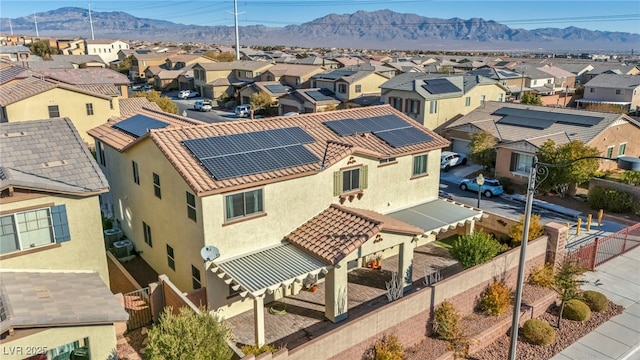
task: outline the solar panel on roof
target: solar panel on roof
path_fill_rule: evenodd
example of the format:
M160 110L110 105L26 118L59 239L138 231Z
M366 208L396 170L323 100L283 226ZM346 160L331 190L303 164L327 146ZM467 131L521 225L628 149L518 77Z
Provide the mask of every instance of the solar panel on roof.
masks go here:
M182 142L211 174L215 178L219 180L258 173L317 162L319 159L302 145L316 141L300 127L290 127L252 132L186 140Z
M366 133L392 129L409 126L407 122L394 115L386 115L371 118L351 119L329 121L322 123L341 136L348 136L359 133Z
M114 124L113 127L128 133L133 136L140 137L144 135L151 129L160 129L165 127L170 124L142 115L138 114Z
M421 86L431 94L441 94L461 91L462 90L447 79L433 79L431 80L424 80L425 84Z
M287 88L284 86L280 84L269 84L263 86L272 93L277 94L283 93L287 93Z
M432 140L432 137L417 129L411 126L407 127L376 132L373 134L381 139L386 142L391 146L395 148L427 142Z
M557 123L588 127L596 125L605 118L603 117L591 116L576 114L570 114L559 112L542 111L536 110L504 107L496 110L493 114L502 116L509 115L534 119L537 121L550 121L553 123ZM547 127L551 125L550 123Z
M333 93L327 90L328 91L323 91L323 89L319 90L315 90L307 91L306 94L314 100L317 101L322 101L337 100L333 97Z
M517 73L502 71L504 70L498 70L497 72L504 77L521 77L521 75Z
M506 115L496 123L498 124L505 125L509 125L530 128L542 130L547 128L553 125L553 121L550 121L546 119L533 118L517 116L513 115Z

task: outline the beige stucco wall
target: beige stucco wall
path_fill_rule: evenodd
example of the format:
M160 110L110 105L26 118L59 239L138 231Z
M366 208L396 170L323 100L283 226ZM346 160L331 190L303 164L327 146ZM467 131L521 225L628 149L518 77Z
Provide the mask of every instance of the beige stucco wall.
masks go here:
M589 146L597 148L600 152L600 156L606 156L608 147L613 145L613 158L617 158L620 145L626 143L625 154L622 156L635 157L640 157L640 128L627 122L618 122L611 125L589 143ZM615 161L600 161L600 171L617 169L617 165Z
M586 100L588 99L609 101L618 102L631 102L630 110L636 109L637 106L640 106L640 96L639 91L640 87L632 88L609 88L585 86L583 98ZM621 94L617 95L615 90L620 90ZM591 92L592 87L595 92Z
M87 131L104 123L111 117L120 116L119 103L116 97L112 99L113 109L111 109L110 100L105 99L81 93L59 88L55 88L6 106L7 115L9 122L43 119L49 119L48 106L58 105L60 117L69 117L85 142L89 143L93 143L93 139L87 134ZM92 103L94 115L87 115L86 106L87 103Z
M44 196L44 197L9 203L3 202L0 207L1 212L19 211L25 208L40 206L44 207L65 204L68 218L71 240L60 244L60 246L48 245L52 247L45 250L28 253L23 255L6 258L0 257L0 267L12 269L90 270L98 272L101 278L108 288L109 280L104 245L101 216L98 196L83 198L76 198L60 196Z
M27 336L19 337L20 331L16 332L15 340L12 340L12 336L2 340L2 358L6 360L20 360L34 355L34 351L50 350L76 341L80 341L80 346L84 345L83 339L88 337L90 354L92 359L113 359L117 358L116 347L116 340L115 329L112 324L104 325L50 328L39 331Z

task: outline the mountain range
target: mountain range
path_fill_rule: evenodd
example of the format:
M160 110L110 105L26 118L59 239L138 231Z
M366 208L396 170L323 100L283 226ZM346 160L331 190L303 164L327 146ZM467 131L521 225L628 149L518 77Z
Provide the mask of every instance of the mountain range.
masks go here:
M541 28L532 30L514 29L494 21L479 18L465 19L456 18L448 19L429 18L413 14L396 13L390 10L369 11L358 11L352 14L332 14L298 25L290 25L283 27L269 27L261 25L239 26L240 45L280 45L310 47L330 47L384 49L467 50L587 50L629 50L640 47L640 34L620 32L593 31L575 27L560 28ZM91 12L95 38L229 44L235 44L235 29L229 26L204 26L177 24L169 21L139 18L124 12L95 12ZM66 7L37 14L39 36L62 36L91 38L88 9ZM7 34L10 20L14 34L35 35L35 25L31 16L12 19L0 18L0 30Z

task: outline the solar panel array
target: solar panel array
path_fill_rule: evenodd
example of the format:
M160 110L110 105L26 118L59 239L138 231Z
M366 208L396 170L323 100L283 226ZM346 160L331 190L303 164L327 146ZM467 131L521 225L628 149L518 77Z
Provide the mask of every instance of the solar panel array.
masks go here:
M160 129L165 127L170 124L142 115L138 114L114 124L113 127L128 133L133 136L140 137L144 135L151 129Z
M347 70L333 70L333 71L326 73L317 74L312 76L312 78L318 78L336 80L346 76L350 76L356 73L357 73L357 71Z
M360 133L372 133L379 138L395 148L410 145L431 141L432 137L410 125L399 117L391 115L386 115L370 118L336 120L322 123L341 136L348 136Z
M329 90L325 89L319 89L321 90L316 90L306 91L306 94L314 100L316 101L320 101L337 100L333 97L333 93Z
M272 93L275 94L279 94L286 93L288 92L286 87L284 85L278 84L269 84L263 86Z
M502 70L498 70L497 72L504 77L521 77L521 75L517 73L504 71Z
M183 143L211 174L217 181L241 176L254 174L317 162L319 159L302 145L316 141L300 127L291 127L289 128L275 129L244 133L185 140Z
M493 114L504 116L498 123L511 123L511 125L539 128L544 129L556 123L577 126L588 127L596 125L605 118L601 117L555 112L551 112L527 109L523 109L504 107L495 111ZM509 118L523 118L528 120L514 120ZM527 126L526 121L533 123Z
M431 94L443 94L447 93L458 92L462 90L447 79L434 79L430 80L424 80L425 84L421 86Z

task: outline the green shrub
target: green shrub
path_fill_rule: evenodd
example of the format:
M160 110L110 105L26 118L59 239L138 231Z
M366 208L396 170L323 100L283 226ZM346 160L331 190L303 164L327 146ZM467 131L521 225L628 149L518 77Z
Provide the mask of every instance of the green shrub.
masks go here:
M494 280L485 290L480 299L480 308L491 316L499 316L504 312L511 303L511 297L509 288L502 282L496 281Z
M623 213L631 211L634 203L633 198L630 194L616 189L605 188L600 186L597 186L589 191L587 200L589 206L593 209L602 209L616 213Z
M566 319L578 321L585 321L589 319L591 315L591 311L588 305L582 301L577 299L573 299L566 302L564 310L562 316Z
M622 181L628 184L636 186L640 185L640 171L636 171L628 170L623 173L622 177Z
M455 339L459 332L460 315L451 302L444 300L435 312L435 318L433 326L433 331L443 339L448 340Z
M492 235L479 231L473 232L475 233L460 236L453 244L450 250L451 256L461 264L466 269L488 261L495 257L501 251L501 245Z
M541 267L534 267L531 271L529 277L529 283L537 286L545 288L552 289L555 282L554 271L553 264L548 263Z
M397 337L393 335L384 335L382 338L377 340L374 346L375 352L374 360L402 360L404 356L404 350L402 346L398 341Z
M543 320L537 319L531 319L527 320L523 326L522 331L523 337L529 342L535 345L548 345L554 343L556 338L556 333L549 323Z
M591 311L599 312L607 309L609 301L605 295L601 293L596 291L589 290L582 293L582 298L585 304L589 307Z
M276 353L279 350L274 347L270 345L266 344L261 346L253 345L246 345L241 348L241 351L246 355L254 355L256 356L266 352Z
M543 235L543 231L544 227L540 221L540 215L533 214L530 219L529 224L528 242L536 239ZM515 246L519 246L522 241L524 225L524 215L521 214L518 222L513 225L509 230L509 235L512 240L512 244Z

